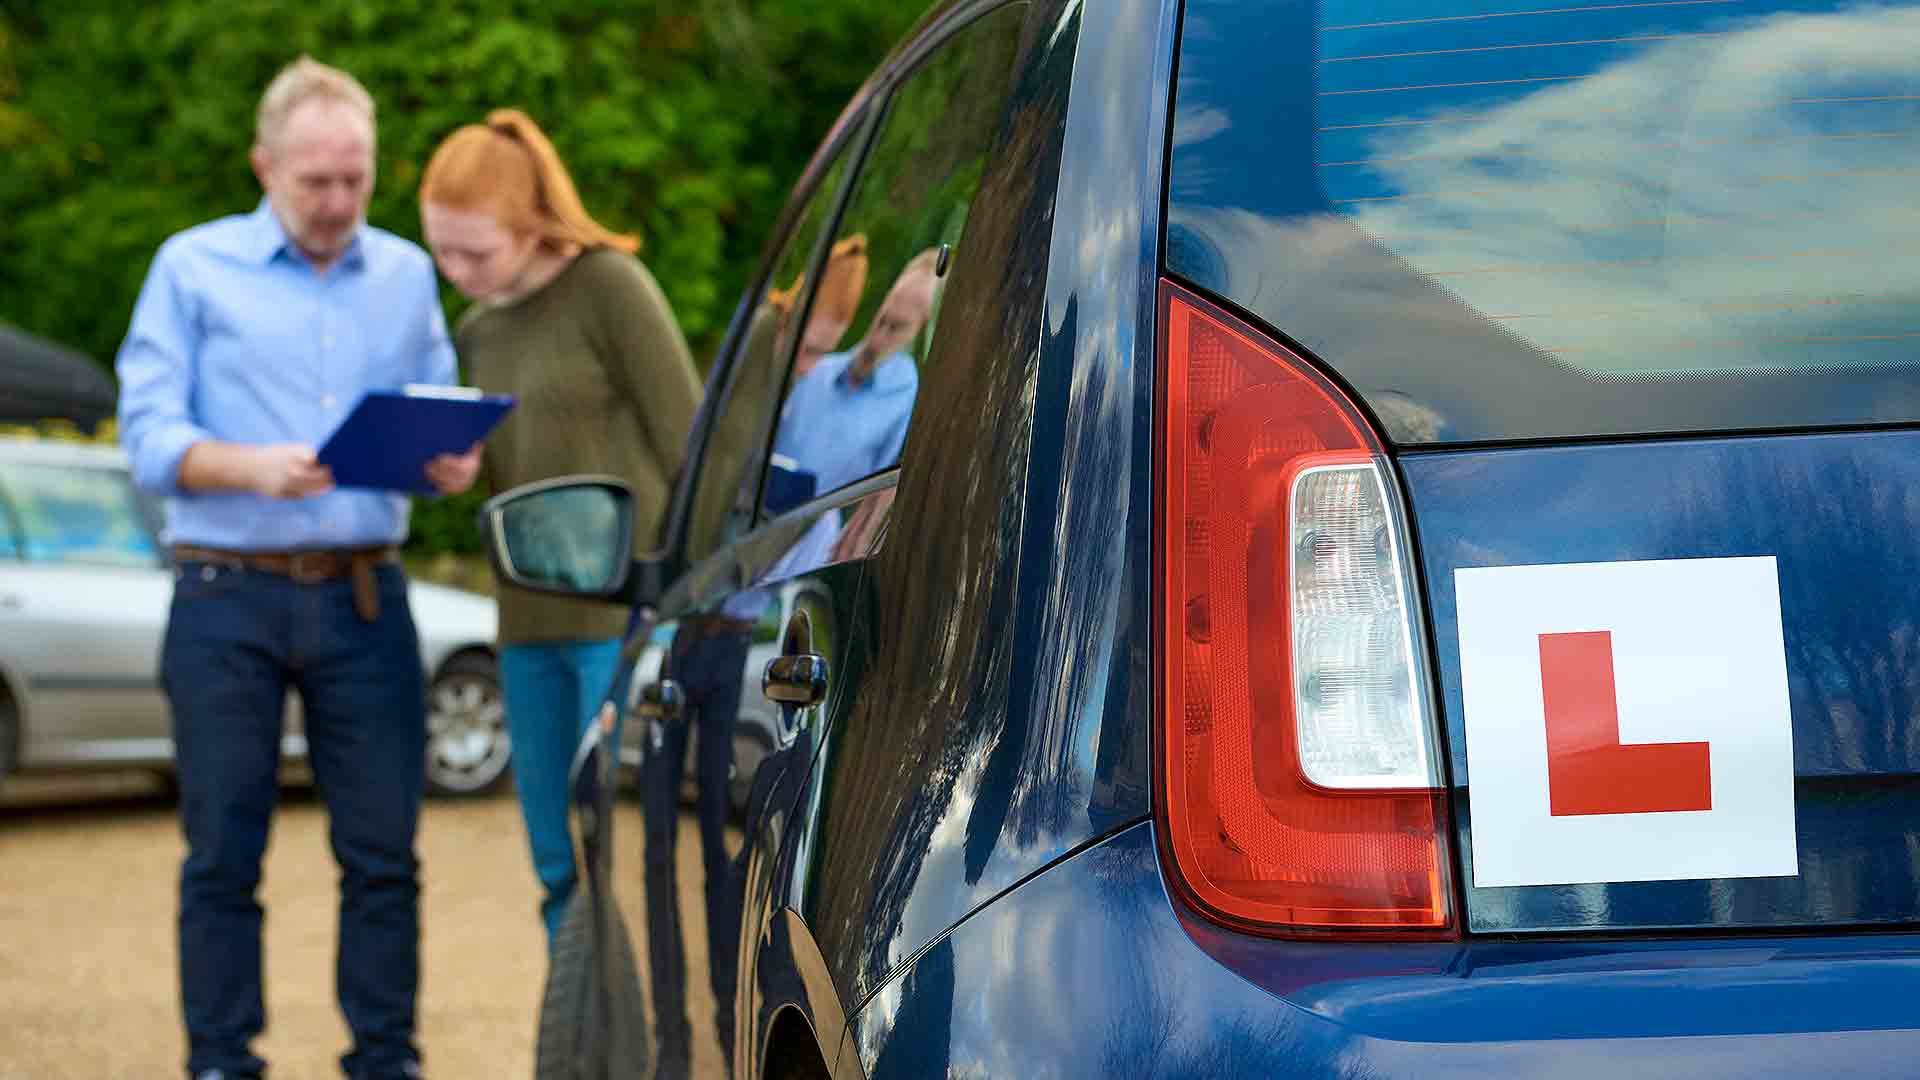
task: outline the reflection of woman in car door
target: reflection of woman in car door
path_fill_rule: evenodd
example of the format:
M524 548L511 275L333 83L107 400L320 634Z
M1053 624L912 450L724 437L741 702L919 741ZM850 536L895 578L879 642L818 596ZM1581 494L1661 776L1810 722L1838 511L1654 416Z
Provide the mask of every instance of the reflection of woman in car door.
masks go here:
M659 286L635 257L637 238L611 232L588 215L551 143L530 118L514 110L498 110L482 125L462 126L439 146L425 170L420 191L424 232L440 270L473 304L455 335L470 381L489 392L513 394L519 403L484 447L482 474L495 491L570 473L617 475L633 486L637 541L650 544L684 448L699 390L685 343ZM625 620L621 609L508 590L499 595L502 676L516 781L537 873L547 892L541 909L550 935L556 931L576 876L567 816L568 771L584 728L613 679Z

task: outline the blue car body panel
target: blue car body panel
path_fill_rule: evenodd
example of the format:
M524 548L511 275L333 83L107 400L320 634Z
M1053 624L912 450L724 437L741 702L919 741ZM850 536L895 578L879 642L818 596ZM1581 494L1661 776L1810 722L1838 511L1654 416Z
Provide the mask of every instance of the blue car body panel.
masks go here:
M1901 934L1679 942L1654 940L1380 945L1267 941L1229 933L1186 916L1163 882L1151 824L1141 824L1061 863L961 924L850 1020L851 1052L871 1080L942 1075L1417 1078L1539 1076L1558 1078L1912 1076L1920 1039L1910 1002L1920 985L1920 936Z
M1791 877L1547 886L1466 891L1470 929L1487 931L1903 923L1920 919L1920 866L1913 854L1920 819L1920 560L1920 432L1866 432L1409 454L1400 460L1421 551L1447 734L1463 864L1471 871L1471 832L1454 572L1462 567L1752 556L1777 558L1793 737L1800 874Z
M1920 822L1920 740L1908 725L1879 743L1849 738L1848 715L1913 717L1920 708L1920 501L1920 435L1896 431L1530 446L1485 443L1630 432L1900 420L1920 406L1920 390L1867 370L1819 386L1755 376L1732 398L1711 381L1665 394L1567 377L1440 294L1404 291L1414 277L1388 259L1368 271L1395 288L1360 298L1316 273L1302 224L1341 227L1313 170L1315 5L1196 0L1031 0L1006 121L967 221L966 256L943 298L940 347L970 367L929 365L896 483L868 481L893 501L883 543L860 566L831 573L836 653L829 700L776 756L747 832L739 997L743 1055L812 1037L834 1076L1466 1076L1913 1075L1920 1056L1920 935L1886 929L1920 915L1913 822ZM1228 929L1193 912L1167 874L1154 808L1156 297L1163 269L1260 322L1350 386L1392 442L1408 506L1456 812L1461 941L1286 941ZM1458 567L1759 554L1780 559L1799 782L1800 878L1475 890L1451 572ZM779 552L749 536L673 595L714 598ZM933 32L993 5L963 1L928 18ZM773 1066L755 1057L734 1063L740 1078Z

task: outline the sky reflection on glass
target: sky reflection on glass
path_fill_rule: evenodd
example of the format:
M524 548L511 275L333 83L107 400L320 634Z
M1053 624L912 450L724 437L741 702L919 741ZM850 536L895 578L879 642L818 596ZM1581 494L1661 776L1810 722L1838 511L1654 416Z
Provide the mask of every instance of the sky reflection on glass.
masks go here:
M1323 5L1316 87L1316 167L1327 201L1420 273L1557 360L1596 373L1910 364L1920 332L1912 304L1920 292L1920 211L1910 195L1920 168L1920 11L1912 7L1807 5L1768 12L1727 0L1684 0L1500 13L1492 4L1439 13L1395 1Z

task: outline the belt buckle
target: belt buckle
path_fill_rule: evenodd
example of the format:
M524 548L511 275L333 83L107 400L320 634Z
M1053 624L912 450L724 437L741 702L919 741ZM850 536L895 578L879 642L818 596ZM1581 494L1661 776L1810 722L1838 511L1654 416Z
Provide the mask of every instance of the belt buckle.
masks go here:
M301 584L316 584L328 580L332 553L323 551L303 551L291 553L288 560L288 576L295 582Z

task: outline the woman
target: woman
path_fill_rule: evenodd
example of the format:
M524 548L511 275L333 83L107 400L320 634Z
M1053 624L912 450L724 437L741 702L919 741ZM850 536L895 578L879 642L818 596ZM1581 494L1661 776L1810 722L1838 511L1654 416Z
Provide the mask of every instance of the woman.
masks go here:
M528 116L515 110L497 110L481 125L462 126L438 146L423 175L419 193L425 238L442 273L474 305L459 323L455 342L471 383L489 392L513 394L519 403L482 450L481 471L494 491L571 473L613 473L633 485L637 540L643 547L654 534L685 444L700 390L686 346L666 299L648 271L634 257L638 238L609 231L589 216L551 142ZM569 767L587 723L614 678L625 619L621 609L505 589L499 596L500 663L516 783L537 875L546 891L541 910L552 941L575 883L575 862L567 816Z

